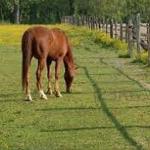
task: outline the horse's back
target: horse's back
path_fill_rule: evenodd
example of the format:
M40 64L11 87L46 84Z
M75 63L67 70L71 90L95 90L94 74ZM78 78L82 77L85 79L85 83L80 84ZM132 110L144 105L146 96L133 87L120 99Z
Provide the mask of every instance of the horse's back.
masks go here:
M58 55L65 55L68 50L69 45L69 41L67 36L66 36L65 32L58 28L52 28L54 29L50 29L50 33L52 37L52 41L50 47L50 52L53 51L57 52L55 53L61 53Z
M54 28L50 29L45 27L39 26L34 27L30 28L25 32L23 38L26 35L28 35L28 38L30 38L32 45L32 49L34 53L33 55L38 58L38 57L43 56L41 57L46 56L56 59L59 57L64 57L66 55L69 45L68 39L64 32L60 29L58 28Z

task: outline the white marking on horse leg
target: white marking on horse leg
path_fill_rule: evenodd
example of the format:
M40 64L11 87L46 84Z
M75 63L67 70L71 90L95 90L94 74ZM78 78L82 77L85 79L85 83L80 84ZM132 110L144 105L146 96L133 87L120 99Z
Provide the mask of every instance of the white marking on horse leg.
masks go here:
M32 101L32 97L30 93L28 95L27 93L26 100L28 101Z
M62 94L58 91L56 91L56 95L55 93L56 97L62 97Z
M57 79L55 82L55 93L56 97L62 97L62 96L59 90L59 83Z
M52 95L53 94L52 87L50 81L48 83L48 87L47 94Z
M41 90L39 91L40 95L40 98L47 100L47 96L45 94L43 90Z
M46 93L50 95L54 94L53 93L52 89L48 88L48 89Z

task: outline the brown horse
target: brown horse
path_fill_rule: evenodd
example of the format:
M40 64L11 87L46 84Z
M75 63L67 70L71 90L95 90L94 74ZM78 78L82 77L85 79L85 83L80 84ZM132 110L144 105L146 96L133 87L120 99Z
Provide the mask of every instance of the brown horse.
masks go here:
M29 68L32 58L35 57L38 61L38 65L36 73L37 83L37 87L41 98L46 99L47 99L47 97L43 91L41 80L41 75L43 70L46 65L47 67L48 86L48 90L47 92L48 94L52 94L52 89L50 81L50 66L53 60L54 62L55 60L55 84L54 88L55 94L58 98L62 96L59 89L59 77L60 69L63 62L64 64L65 70L64 77L66 85L66 91L69 92L71 87L75 72L75 67L72 53L67 36L65 34L62 30L56 28L52 29L49 29L45 27L38 26L38 27L29 28L24 34L22 38L22 81L23 91L24 89L28 100L32 101L32 99L29 88Z

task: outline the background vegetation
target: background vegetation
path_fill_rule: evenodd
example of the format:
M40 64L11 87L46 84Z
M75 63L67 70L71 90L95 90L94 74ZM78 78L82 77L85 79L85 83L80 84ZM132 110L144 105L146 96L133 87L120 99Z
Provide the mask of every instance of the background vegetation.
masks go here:
M121 20L125 21L130 17L134 16L137 13L141 13L142 18L146 23L148 16L149 13L150 15L150 1L148 0L116 0L1 0L0 3L0 20L1 22L22 23L53 23L60 22L61 17L65 15L86 15L93 16L93 15L106 17L108 18L112 18L112 17L117 20Z

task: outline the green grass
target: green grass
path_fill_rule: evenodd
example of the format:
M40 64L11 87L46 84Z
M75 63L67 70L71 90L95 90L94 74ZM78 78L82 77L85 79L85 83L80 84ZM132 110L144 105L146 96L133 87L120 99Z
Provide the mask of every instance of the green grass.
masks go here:
M11 44L0 45L0 150L131 150L150 149L150 91L142 86L139 81L142 81L148 84L150 83L150 69L130 62L130 59L121 59L117 58L117 54L111 49L95 43L90 34L83 34L86 30L73 27L64 28L71 39L76 41L79 37L83 36L73 49L75 61L79 66L73 86L73 92L70 94L66 94L63 76L61 78L61 90L64 98L57 98L54 96L48 96L48 101L40 100L36 88L35 79L36 61L33 60L30 75L32 93L34 101L33 103L23 101L24 97L21 86L21 51L19 46L12 46ZM44 90L46 90L47 85L46 74L43 75Z

